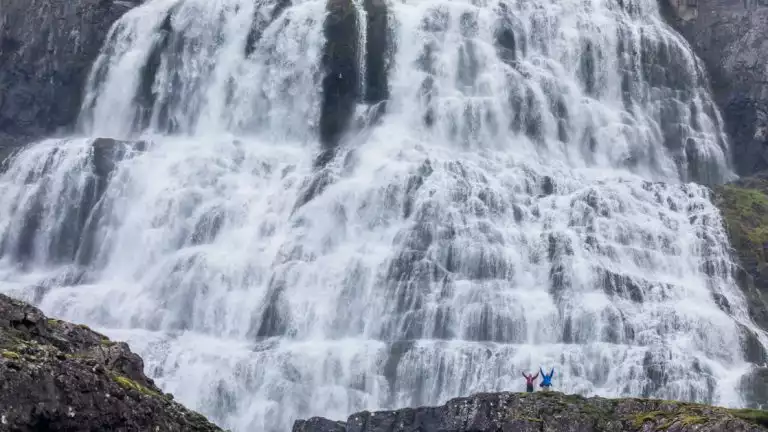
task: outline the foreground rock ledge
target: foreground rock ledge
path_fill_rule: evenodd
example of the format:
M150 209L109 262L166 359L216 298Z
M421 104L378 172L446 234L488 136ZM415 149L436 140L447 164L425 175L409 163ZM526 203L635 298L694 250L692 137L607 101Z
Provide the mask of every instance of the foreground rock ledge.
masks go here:
M85 326L47 318L39 309L0 294L0 431L159 431L222 431L199 414L173 401L172 395L163 393L143 372L143 361L122 342L114 342Z
M622 399L587 398L555 392L543 393L484 393L465 398L452 399L443 406L375 412L363 412L352 415L346 422L338 422L316 417L295 422L292 432L392 432L396 431L443 432L531 432L536 431L559 432L615 432L626 431L713 432L717 431L740 432L768 432L768 412L756 410L731 410L719 407L660 400L626 398Z

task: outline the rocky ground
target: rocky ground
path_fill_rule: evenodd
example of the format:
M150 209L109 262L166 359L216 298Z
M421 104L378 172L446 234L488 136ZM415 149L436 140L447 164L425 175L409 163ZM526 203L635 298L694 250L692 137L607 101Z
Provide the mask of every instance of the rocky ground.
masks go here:
M346 422L338 422L316 417L294 423L293 432L390 432L394 431L445 432L491 432L618 432L625 431L714 432L718 431L739 432L768 432L768 412L753 410L731 410L717 407L660 400L586 398L554 392L520 393L483 393L464 398L454 399L442 406L377 412L362 412L350 416Z
M143 372L143 360L131 351L126 343L113 341L85 326L48 318L37 308L0 294L0 432L77 431L164 431L222 431L199 414L173 401L173 396L162 392Z

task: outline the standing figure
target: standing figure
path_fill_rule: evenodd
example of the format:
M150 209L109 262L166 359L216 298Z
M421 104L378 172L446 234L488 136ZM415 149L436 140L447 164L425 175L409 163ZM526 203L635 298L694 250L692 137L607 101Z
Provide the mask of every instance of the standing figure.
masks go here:
M539 374L540 373L536 373L536 375L527 374L524 372L521 374L525 377L526 381L526 391L529 392L533 392L534 390L534 382L537 378Z
M554 373L554 366L550 371L549 375L545 374L541 369L540 367L540 371L542 376L542 381L540 385L543 389L545 391L549 390L552 384L551 381L552 377Z

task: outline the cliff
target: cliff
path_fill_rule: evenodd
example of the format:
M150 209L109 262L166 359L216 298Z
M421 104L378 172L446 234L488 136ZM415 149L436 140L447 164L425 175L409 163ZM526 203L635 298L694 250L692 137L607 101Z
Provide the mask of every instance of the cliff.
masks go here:
M26 432L39 431L222 431L201 415L173 401L172 395L163 393L143 372L143 360L131 351L126 343L114 341L84 326L48 318L37 308L0 294L0 431Z
M316 417L295 422L292 432L374 432L415 431L425 432L440 431L462 432L466 431L483 432L487 431L522 432L546 431L551 432L606 432L635 431L714 432L718 431L739 432L759 432L768 431L768 412L753 410L733 410L717 407L660 400L587 398L555 392L519 393L481 393L469 397L452 399L442 406L377 412L363 412L351 415L346 422L338 422Z
M731 139L733 160L739 175L750 175L768 168L768 61L768 39L765 35L768 28L768 0L660 0L660 4L669 23L685 37L696 53L703 61L710 75L713 94L723 114L728 134Z
M141 0L1 0L0 5L0 92L0 149L26 143L27 141L72 128L78 115L83 89L93 62L97 57L112 24L127 11L141 3Z
M768 171L749 177L745 177L726 185L717 186L713 190L713 200L720 210L730 239L734 257L739 265L735 272L736 280L745 296L750 317L763 329L768 329L768 246L768 189ZM745 333L745 354L747 360L762 367L757 367L742 380L743 395L749 406L756 408L768 408L768 368L764 367L768 360L768 355L763 347L747 329L743 329Z

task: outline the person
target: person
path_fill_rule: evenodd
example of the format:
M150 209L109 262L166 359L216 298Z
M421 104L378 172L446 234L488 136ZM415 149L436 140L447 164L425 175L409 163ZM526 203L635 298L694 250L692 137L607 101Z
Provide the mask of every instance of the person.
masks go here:
M540 367L540 372L542 376L542 382L540 383L540 387L541 387L546 391L552 386L551 380L554 373L554 366L550 371L549 375L545 374L541 368Z
M539 373L536 373L536 375L527 374L524 372L521 374L525 377L526 381L526 391L529 392L533 392L534 390L534 382L538 377Z

